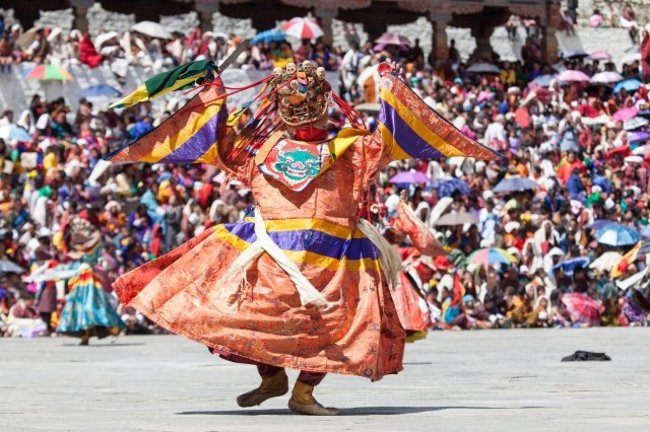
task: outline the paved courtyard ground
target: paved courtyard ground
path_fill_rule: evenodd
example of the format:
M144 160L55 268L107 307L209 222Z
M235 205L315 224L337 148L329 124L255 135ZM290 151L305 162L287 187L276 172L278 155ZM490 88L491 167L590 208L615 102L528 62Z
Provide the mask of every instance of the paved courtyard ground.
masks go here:
M286 398L271 400L257 409L238 409L234 397L256 386L258 380L253 367L228 363L211 356L204 347L175 336L122 337L116 342L96 341L89 347L77 347L75 338L23 340L0 339L0 431L90 431L94 432L161 431L283 431L478 431L482 432L533 431L650 431L650 328L605 328L573 330L517 330L431 333L427 339L407 346L404 372L375 383L359 378L328 376L316 394L325 405L343 408L343 416L331 418L309 418L290 414L286 407ZM612 362L560 363L561 358L579 349L608 352Z

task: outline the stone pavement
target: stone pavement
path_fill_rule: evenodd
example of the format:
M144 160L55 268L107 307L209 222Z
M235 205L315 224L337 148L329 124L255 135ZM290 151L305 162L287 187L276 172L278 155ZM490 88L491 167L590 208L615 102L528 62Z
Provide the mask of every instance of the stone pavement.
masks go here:
M375 383L356 377L328 376L317 392L322 403L342 408L344 415L332 418L311 418L291 415L286 408L286 397L268 401L261 407L246 410L237 408L235 396L254 387L258 381L252 366L231 364L213 357L202 346L175 336L124 336L115 343L93 340L90 347L76 346L77 340L66 338L22 340L0 339L0 432L47 431L90 431L94 432L159 431L346 431L501 431L649 431L650 423L650 328L606 328L572 330L516 330L431 333L427 339L407 346L404 372ZM560 359L578 349L608 352L613 362L560 363Z

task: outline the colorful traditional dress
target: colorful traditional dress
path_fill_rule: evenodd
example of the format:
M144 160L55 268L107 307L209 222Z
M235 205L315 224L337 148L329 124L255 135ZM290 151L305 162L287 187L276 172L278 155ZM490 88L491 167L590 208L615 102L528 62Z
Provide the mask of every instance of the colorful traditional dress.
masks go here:
M103 291L101 279L90 268L81 271L79 275L70 279L68 283L70 291L66 298L66 302L59 319L57 327L57 332L74 336L80 336L84 335L102 338L116 333L114 329L123 329L125 325L111 304L107 296Z
M228 129L223 102L214 86L198 94L183 109L145 139L115 153L113 162L205 162L214 164L251 187L257 205L253 216L241 222L214 226L175 250L121 277L114 286L122 302L138 309L150 319L169 330L205 344L219 352L232 354L265 364L309 371L359 375L375 380L401 371L405 336L389 292L390 277L378 232L356 216L361 198L376 173L395 159L464 156L495 159L494 152L467 138L434 113L403 82L391 75L382 77L380 126L375 134L352 128L342 130L335 139L314 142L300 141L278 130L262 143L254 157L235 157L232 150L234 135ZM201 125L189 124L188 119L205 118Z

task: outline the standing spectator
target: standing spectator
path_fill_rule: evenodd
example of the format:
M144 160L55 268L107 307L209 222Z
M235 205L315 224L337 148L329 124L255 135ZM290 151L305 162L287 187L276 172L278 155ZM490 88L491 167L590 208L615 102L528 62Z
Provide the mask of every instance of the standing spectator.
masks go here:
M629 3L626 3L622 11L620 19L620 23L621 27L628 30L628 34L630 38L632 45L636 45L638 42L638 24L636 20L636 16L634 11L632 7Z
M641 45L641 72L642 80L647 83L650 82L650 32L644 29L643 33Z

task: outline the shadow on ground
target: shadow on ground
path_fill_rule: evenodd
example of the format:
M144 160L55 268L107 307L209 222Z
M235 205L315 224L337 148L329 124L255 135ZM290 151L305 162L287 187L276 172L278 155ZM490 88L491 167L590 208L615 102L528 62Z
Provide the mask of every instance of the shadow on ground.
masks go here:
M94 344L90 343L89 345L82 347L85 349L95 348L108 347L124 347L143 346L147 344L143 343L108 343L110 344L102 343ZM79 344L71 344L65 343L61 346L69 347L80 346Z
M373 406L368 407L363 407L340 409L340 416L362 416L385 415L401 415L414 414L446 410L516 410L535 409L544 408L535 406L529 407L518 407L512 408L508 407L462 406L429 406L411 407L407 406L403 407ZM177 413L177 415L207 415L230 416L260 416L267 415L271 416L284 415L293 415L293 413L287 409L267 409L247 410L243 409L241 410L220 410L198 411L188 411Z

